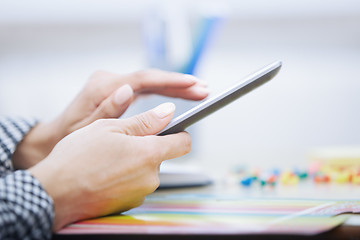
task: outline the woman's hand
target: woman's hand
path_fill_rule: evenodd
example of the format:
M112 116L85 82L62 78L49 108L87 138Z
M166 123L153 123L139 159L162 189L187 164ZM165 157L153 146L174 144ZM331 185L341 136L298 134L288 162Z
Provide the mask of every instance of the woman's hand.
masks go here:
M145 70L126 75L121 75L103 71L98 71L91 76L89 82L65 111L58 119L58 125L66 135L73 131L85 126L98 119L109 118L117 118L121 116L137 95L150 93L193 100L200 100L208 96L208 92L204 83L193 76L179 73L169 72L158 70Z
M115 119L99 120L69 135L59 142L47 158L28 170L42 183L45 189L54 201L55 210L54 231L58 230L65 225L75 221L127 210L141 204L145 196L155 190L159 184L158 172L162 161L180 156L189 152L191 148L191 138L186 132L164 136L158 136L154 135L168 124L173 114L175 107L172 103L165 103L143 114L124 120Z
M41 123L36 126L29 132L18 146L13 156L13 164L16 169L23 169L31 167L46 157L50 152L58 141L70 133L87 125L99 119L108 118L117 118L121 116L136 97L142 94L155 94L192 100L200 100L208 96L208 92L204 83L193 76L179 73L169 72L158 70L145 70L126 75L122 75L101 71L94 73L90 78L87 84L79 94L60 116L53 121L48 123Z

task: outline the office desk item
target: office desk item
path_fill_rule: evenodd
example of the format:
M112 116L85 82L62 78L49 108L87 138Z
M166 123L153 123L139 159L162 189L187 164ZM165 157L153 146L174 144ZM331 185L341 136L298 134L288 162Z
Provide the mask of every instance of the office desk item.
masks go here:
M203 186L211 184L213 181L209 176L199 171L176 171L162 170L159 174L160 184L159 189L177 188L190 187Z
M341 213L347 213L360 212L359 206L360 202L350 201L317 200L307 199L298 200L292 199L273 199L239 198L235 196L222 196L202 194L171 194L159 196L155 195L148 197L143 205L139 207L124 213L95 219L82 221L70 225L59 231L58 235L95 234L145 234L164 235L168 234L175 235L241 235L258 234L297 235L315 235L335 228L347 219L349 215L341 215Z
M204 16L201 20L200 26L195 40L194 41L194 46L189 58L184 64L181 70L181 72L185 73L186 74L196 74L196 69L198 65L199 61L201 57L204 53L210 42L214 34L215 30L216 27L221 19L222 18L218 15L207 15L209 16Z
M285 170L280 169L255 171L251 169L245 169L237 170L237 168L229 173L234 181L237 181L241 185L245 187L250 187L254 185L260 185L264 187L269 186L276 186L277 184L288 185L296 185L303 182L307 182L311 181L316 184L329 184L333 183L342 184L349 184L357 187L360 183L360 166L355 165L349 166L333 166L325 164L321 165L316 163L316 167L313 167L314 164L310 164L309 170L294 169L292 170L287 169Z
M360 145L344 145L342 146L334 146L317 148L312 150L309 154L310 162L313 164L317 164L320 166L324 166L334 168L350 168L352 169L357 168L359 174L360 172Z
M77 222L66 227L54 235L54 239L170 239L174 240L179 239L286 239L360 239L360 192L359 185L353 182L341 183L334 181L319 183L315 181L315 176L325 170L320 167L316 173L296 168L290 171L285 169L277 168L272 169L248 168L244 166L238 166L233 168L220 179L214 179L213 184L204 187L182 188L159 190L149 196L143 205L127 212L99 218ZM281 177L287 175L297 176L299 180L296 184L285 183L281 182ZM245 178L251 178L251 184L247 186L240 183ZM262 185L262 179L267 179L266 184ZM275 175L278 179L270 179Z
M199 64L203 55L210 50L209 46L215 36L221 22L225 17L225 11L214 11L214 8L209 9L205 8L201 9L190 9L180 2L172 2L163 2L160 6L151 7L146 14L143 23L143 34L148 63L150 67L196 75Z

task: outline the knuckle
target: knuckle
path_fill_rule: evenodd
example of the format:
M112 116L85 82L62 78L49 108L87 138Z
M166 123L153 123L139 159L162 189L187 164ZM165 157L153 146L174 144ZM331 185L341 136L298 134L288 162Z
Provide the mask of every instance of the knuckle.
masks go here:
M109 126L110 124L109 120L105 119L97 119L99 120L95 120L92 124L93 127L97 128L101 128Z
M162 71L158 69L151 68L149 69L141 70L134 73L133 73L136 78L140 79L144 80L142 79L147 79L151 78L155 75L160 74Z
M103 70L97 70L89 77L88 81L88 85L92 87L98 87L97 91L101 89L105 82L112 80L112 79L120 77L121 75Z
M121 133L125 135L131 136L134 135L133 130L130 128L125 128L127 127L120 129Z
M86 92L89 92L90 97L91 96L95 96L102 92L103 81L109 73L103 70L97 70L90 76L85 87Z
M139 79L143 79L147 77L149 70L141 70L133 73L134 77L138 78Z
M106 71L102 70L98 70L91 74L91 76L89 78L88 82L93 85L94 83L95 85L99 84L99 83L107 73Z
M151 120L147 117L142 115L140 116L136 116L135 119L137 123L137 126L141 129L147 131L145 130L149 130L153 128L153 126Z
M99 112L100 112L102 118L110 118L115 117L116 112L116 108L111 101L106 101L106 104L101 104L99 108Z

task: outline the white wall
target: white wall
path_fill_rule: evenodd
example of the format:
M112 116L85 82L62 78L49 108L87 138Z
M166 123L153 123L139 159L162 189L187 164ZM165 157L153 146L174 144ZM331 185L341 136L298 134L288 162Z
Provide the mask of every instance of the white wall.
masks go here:
M297 1L234 1L227 4L228 15L199 68L199 76L206 80L214 93L262 66L274 60L282 60L284 65L279 75L270 83L201 122L198 126L198 133L195 139L193 161L215 169L222 165L249 163L255 165L302 165L310 150L319 146L359 144L360 140L360 76L360 5L358 1ZM0 113L11 115L34 115L42 119L51 119L65 107L86 82L86 78L95 70L102 69L125 73L146 67L141 28L142 16L149 5L149 1L47 1L43 0L19 1L2 0L0 4ZM200 7L204 2L190 1Z

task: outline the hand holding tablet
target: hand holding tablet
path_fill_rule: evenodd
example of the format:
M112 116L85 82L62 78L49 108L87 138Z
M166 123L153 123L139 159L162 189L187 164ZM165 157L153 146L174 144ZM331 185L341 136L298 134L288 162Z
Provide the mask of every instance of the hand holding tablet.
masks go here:
M230 88L219 94L215 96L204 101L198 105L177 117L170 122L164 129L160 131L157 135L164 135L171 134L183 131L188 127L193 124L237 99L272 79L276 75L280 69L282 64L279 60L273 63L266 66L254 73L248 76L244 79L240 81Z

